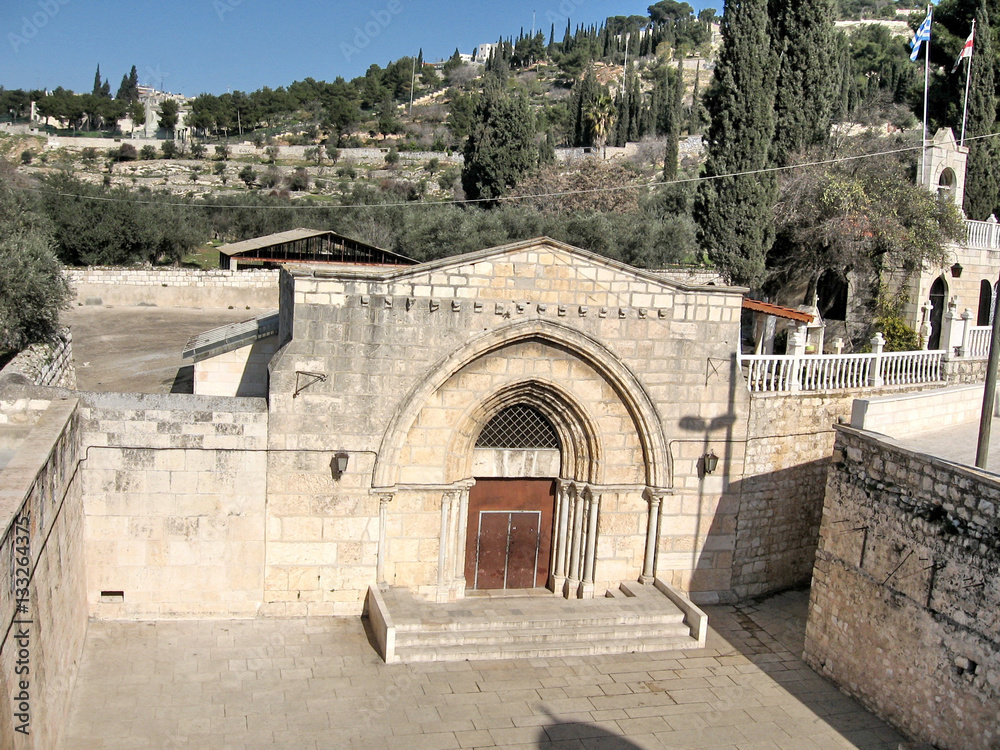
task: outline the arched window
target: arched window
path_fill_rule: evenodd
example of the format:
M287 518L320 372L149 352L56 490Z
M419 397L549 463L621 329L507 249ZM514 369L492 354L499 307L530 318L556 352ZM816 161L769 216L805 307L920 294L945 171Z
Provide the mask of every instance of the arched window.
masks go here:
M950 202L954 202L957 179L954 170L950 168L945 168L941 173L938 182L938 195L940 199Z
M516 404L500 410L485 426L477 439L476 448L497 449L560 449L560 444L558 436L550 421L539 411L533 407L523 404Z
M981 281L977 320L977 326L987 326L991 324L993 305L993 290L991 282L985 279Z

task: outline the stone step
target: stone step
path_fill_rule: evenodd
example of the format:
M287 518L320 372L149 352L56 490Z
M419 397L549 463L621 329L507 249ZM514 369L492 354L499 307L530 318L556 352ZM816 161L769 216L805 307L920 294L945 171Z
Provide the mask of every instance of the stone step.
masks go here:
M544 631L560 628L568 628L650 626L658 625L667 626L684 622L684 614L674 607L673 611L627 612L616 612L612 611L588 613L570 616L564 614L547 617L533 613L529 616L524 614L498 613L491 619L469 618L457 619L446 622L432 621L397 621L396 630L399 635L409 632L429 632L446 633L460 630L465 632L513 629Z
M631 639L617 639L603 642L528 644L514 643L506 644L477 645L470 647L440 647L432 646L406 647L398 646L396 652L396 661L408 663L413 662L458 661L493 659L544 658L632 653L645 653L695 649L700 647L696 639L688 635L678 637Z
M397 649L421 646L437 646L444 647L501 644L535 644L539 645L555 643L573 644L591 642L606 642L612 640L643 641L647 639L680 638L690 635L690 629L682 623L670 623L625 627L611 624L582 627L572 625L542 630L537 628L509 627L490 630L458 630L446 632L397 632L396 643Z

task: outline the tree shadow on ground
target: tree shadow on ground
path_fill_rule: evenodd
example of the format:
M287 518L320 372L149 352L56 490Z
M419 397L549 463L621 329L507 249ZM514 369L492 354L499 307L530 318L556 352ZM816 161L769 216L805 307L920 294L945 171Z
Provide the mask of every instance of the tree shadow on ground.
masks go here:
M543 710L550 720L550 724L540 727L535 742L538 748L549 750L629 750L644 750L643 746L593 724L585 722L563 721L543 706Z

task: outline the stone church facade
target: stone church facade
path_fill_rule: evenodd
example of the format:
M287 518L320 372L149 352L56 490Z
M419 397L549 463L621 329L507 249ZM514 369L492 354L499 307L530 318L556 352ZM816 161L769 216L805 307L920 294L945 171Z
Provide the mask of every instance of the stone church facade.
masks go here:
M622 580L661 578L704 603L730 598L739 481L743 459L748 394L735 368L743 289L682 284L546 238L408 267L288 266L282 273L278 352L269 365L266 527L262 614L358 614L366 588L373 583L407 587L437 602L461 598L468 589L548 587L564 597L597 597Z

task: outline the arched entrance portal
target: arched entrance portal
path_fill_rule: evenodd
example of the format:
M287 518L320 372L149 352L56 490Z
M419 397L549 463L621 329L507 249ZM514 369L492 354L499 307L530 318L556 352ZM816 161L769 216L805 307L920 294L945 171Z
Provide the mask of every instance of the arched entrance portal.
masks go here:
M555 428L539 410L528 404L519 403L502 409L485 425L476 441L473 462L476 484L470 489L466 549L465 574L468 587L472 589L523 589L544 586L548 581L552 543L556 482L560 470L559 459L560 443Z

